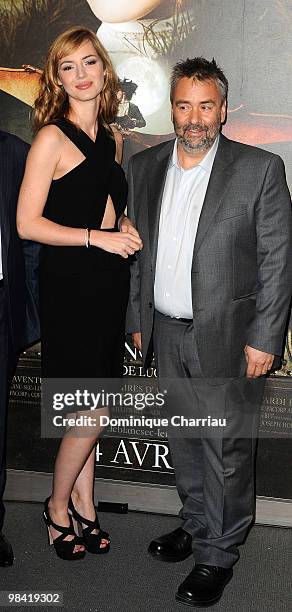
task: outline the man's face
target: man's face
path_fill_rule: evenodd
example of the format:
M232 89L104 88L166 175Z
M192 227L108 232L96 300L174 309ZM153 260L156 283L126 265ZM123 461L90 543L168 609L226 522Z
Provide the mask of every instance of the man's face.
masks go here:
M178 141L186 153L191 154L200 151L208 151L213 144L225 119L226 111L226 102L222 100L221 93L217 84L214 80L201 81L191 78L184 77L179 80L175 89L172 107L172 118Z

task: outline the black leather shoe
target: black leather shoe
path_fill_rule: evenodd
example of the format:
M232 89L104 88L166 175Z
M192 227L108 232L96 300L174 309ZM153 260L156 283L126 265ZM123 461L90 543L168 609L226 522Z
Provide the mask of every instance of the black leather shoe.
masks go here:
M181 585L180 585L176 594L176 600L185 604L196 607L206 607L214 605L220 599L226 585L231 579L233 575L233 570L230 568L225 568L214 566L199 564L194 566L194 568Z
M12 566L14 558L13 551L11 545L4 536L4 535L0 533L0 567Z
M192 554L192 536L182 528L180 527L175 530L160 537L150 543L148 551L154 558L168 562L178 562L183 560Z

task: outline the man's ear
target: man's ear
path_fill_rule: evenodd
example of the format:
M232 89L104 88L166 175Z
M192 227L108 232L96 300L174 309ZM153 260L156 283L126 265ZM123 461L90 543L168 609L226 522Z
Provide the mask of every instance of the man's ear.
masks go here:
M221 107L221 122L222 124L225 123L227 114L227 103L226 99L225 99Z

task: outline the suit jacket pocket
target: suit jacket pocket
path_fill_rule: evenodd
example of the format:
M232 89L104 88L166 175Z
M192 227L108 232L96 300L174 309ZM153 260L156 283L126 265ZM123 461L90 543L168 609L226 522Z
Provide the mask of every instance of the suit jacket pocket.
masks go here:
M245 210L241 210L238 208L229 208L225 210L220 212L221 213L216 216L216 221L219 222L223 221L237 217L240 217L246 215L246 208Z
M246 215L247 210L248 206L248 200L239 196L237 197L229 197L222 201L216 216L215 219L219 222L234 218L239 217Z
M252 292L237 296L233 297L233 301L248 299L253 298L253 296L256 300L257 291L252 291Z

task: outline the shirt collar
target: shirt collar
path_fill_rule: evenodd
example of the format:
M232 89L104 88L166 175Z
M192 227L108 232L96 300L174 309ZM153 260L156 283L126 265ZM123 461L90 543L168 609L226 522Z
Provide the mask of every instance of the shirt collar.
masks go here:
M206 172L211 171L216 153L218 148L219 140L219 133L211 148L200 162L199 164L190 169L191 170L195 169L199 167L205 170ZM170 159L169 168L174 166L183 171L185 171L179 164L177 150L177 137L174 143L173 153Z

